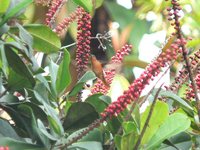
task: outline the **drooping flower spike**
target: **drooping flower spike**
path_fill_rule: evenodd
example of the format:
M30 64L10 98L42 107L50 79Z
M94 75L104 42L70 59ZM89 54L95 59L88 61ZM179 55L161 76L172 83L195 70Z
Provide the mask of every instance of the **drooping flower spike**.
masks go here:
M91 18L90 14L82 9L82 13L79 17L78 15L78 20L77 37L77 45L76 58L77 66L78 78L79 78L85 73L88 63L90 57L90 53L91 53L90 47L91 27Z

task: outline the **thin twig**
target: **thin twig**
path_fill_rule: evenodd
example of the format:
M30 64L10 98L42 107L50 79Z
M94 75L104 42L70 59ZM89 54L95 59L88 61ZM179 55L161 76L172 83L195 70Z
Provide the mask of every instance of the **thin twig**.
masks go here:
M74 43L61 47L60 50L62 50L66 48L68 48L77 44L75 41Z
M153 102L148 115L145 123L141 133L140 136L139 136L137 141L136 144L133 149L136 150L138 150L140 144L146 130L152 115L156 102L157 99L160 91L161 91L161 88L163 84L162 84L156 93L156 94L154 98Z

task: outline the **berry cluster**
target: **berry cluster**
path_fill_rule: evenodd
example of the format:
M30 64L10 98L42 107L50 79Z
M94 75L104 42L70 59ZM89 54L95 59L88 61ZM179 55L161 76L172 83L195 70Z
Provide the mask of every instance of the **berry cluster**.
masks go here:
M101 117L106 119L108 117L116 116L126 108L128 104L137 99L140 95L145 86L149 84L150 80L153 80L155 76L156 76L160 73L160 69L170 64L172 60L176 59L177 57L177 53L179 49L179 47L175 45L173 46L171 46L171 48L166 50L166 52L161 53L157 58L157 59L152 62L145 70L140 76L139 78L138 78L132 83L127 91L124 91L123 95L118 98L117 101L116 101L109 105L101 115L103 116Z
M3 147L5 146L0 146L0 150L10 150L8 146Z
M196 98L195 97L195 95L193 86L190 84L189 85L190 88L188 90L187 88L186 97L188 100ZM195 76L195 81L197 86L197 90L199 94L200 92L200 68L199 66L197 73L196 78Z
M111 63L121 63L124 57L124 56L129 54L132 48L132 45L129 45L127 44L120 49L122 50L118 50L116 54L111 58Z
M71 14L69 14L71 15L67 17L60 23L58 25L54 30L54 33L55 31L58 35L62 33L62 31L67 29L70 24L78 18L78 16L80 16L84 10L82 9L84 8L79 7Z
M178 76L176 78L175 76L175 81L172 83L170 87L167 87L167 89L172 91L174 92L178 91L181 87L186 81L188 78L188 71L185 65L179 72ZM195 52L194 55L189 57L191 66L191 69L194 70L196 69L198 64L200 60L200 50L199 50Z
M129 54L132 48L132 45L125 44L127 45L124 46L119 50L117 52L111 59L110 64L114 64L113 65L117 64L121 64L123 60L124 56ZM97 79L97 81L94 86L92 90L91 91L92 94L98 93L107 94L107 93L109 89L109 87L104 84L100 79ZM115 68L106 68L104 74L104 76L109 86L110 85L111 85L113 79L116 73Z
M52 21L54 21L56 15L62 6L65 1L66 0L55 0L57 1L52 1L51 6L50 6L46 15L46 17L45 21L46 25L48 25L50 28L52 25Z
M102 81L102 80L98 78L95 84L94 85L94 86L91 91L92 94L99 93L101 93L105 95L108 93L110 87L106 86ZM108 70L104 72L104 76L108 85L111 85L113 79L115 74L115 70Z
M168 20L171 21L171 25L175 27L174 28L176 32L175 34L179 34L180 30L180 25L179 18L181 17L179 12L183 9L181 8L179 2L178 4L178 0L171 0L172 8L168 7L170 8L167 8L169 18L168 16Z
M77 45L76 58L77 66L78 78L79 78L85 73L85 69L86 70L90 55L90 41L91 31L90 33L91 25L91 18L90 14L86 12L82 9L82 15L78 16L77 40Z

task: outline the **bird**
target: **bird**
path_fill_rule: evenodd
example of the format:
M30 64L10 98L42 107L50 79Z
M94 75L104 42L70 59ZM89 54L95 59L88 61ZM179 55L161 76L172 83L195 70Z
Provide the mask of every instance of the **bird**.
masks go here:
M92 70L95 74L104 84L105 85L109 87L110 87L110 86L106 80L105 77L103 67L100 61L98 60L97 59L94 55L91 55L91 68Z

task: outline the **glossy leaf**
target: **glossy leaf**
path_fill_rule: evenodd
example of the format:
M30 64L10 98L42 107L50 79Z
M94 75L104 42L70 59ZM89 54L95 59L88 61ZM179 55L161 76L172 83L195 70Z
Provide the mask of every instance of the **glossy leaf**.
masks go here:
M59 38L51 29L46 26L37 24L33 24L35 25L27 25L23 27L32 35L33 39L33 48L34 48L38 51L43 52L47 54L56 52L60 49L61 45L60 39Z
M74 96L82 89L84 84L88 81L90 80L94 80L96 78L95 74L91 71L89 71L85 73L82 77L77 83L69 94L68 96Z
M100 96L101 98L102 94L95 94L90 96L84 101L90 103L96 110L99 114L100 113L104 111L104 109L109 105L106 103L102 100L101 100Z
M60 136L63 136L64 132L63 125L62 127L61 121L58 116L58 114L55 110L54 108L53 108L49 105L45 103L43 103L43 105L45 109L46 113L48 116L48 120L50 124L51 131Z
M175 113L175 114L170 115L165 121L159 128L154 135L149 141L147 144L146 149L153 149L162 143L164 140L173 136L188 129L190 127L190 123L191 123L189 118L185 115L179 113Z
M4 14L8 8L10 3L10 0L0 0L0 5L1 3L0 8L0 15Z
M76 130L87 126L91 123L96 119L98 118L98 114L95 110L95 109L91 104L87 103L77 102L79 103L73 103L69 109L66 117L65 117L63 125L65 130Z
M50 103L49 100L47 91L44 84L42 83L38 83L40 84L36 84L35 88L34 86L34 91L33 92L38 102L40 102L42 104L46 103L49 104Z
M26 150L24 149L33 150L45 150L45 148L38 145L36 145L20 141L18 141L14 139L6 137L0 137L0 145L3 146L9 146L10 150Z
M33 86L35 83L35 81L32 74L28 68L23 62L21 59L10 47L6 46L5 47L5 52L7 60L9 65L15 72L24 77L28 79L29 79L29 80Z
M125 134L129 134L129 133L133 132L137 133L139 130L137 128L136 124L133 122L124 122L123 125L124 132Z
M10 124L8 123L9 122L0 118L0 128L1 126L0 130L0 134L5 137L9 137L17 140L21 140L21 139L17 134Z
M18 4L17 3L15 7L14 7L6 13L6 14L2 19L0 23L0 27L5 23L11 18L13 17L19 12L23 9L25 8L33 2L33 0L21 0Z
M193 108L186 102L181 98L172 92L168 91L161 91L159 94L162 96L169 98L170 98L181 105L182 106L190 110L193 110Z
M89 142L80 142L76 143L71 146L69 146L68 150L75 150L79 149L84 150L95 150L93 149L98 150L103 150L103 147L101 143L99 142L91 141L87 141Z
M80 138L79 142L86 142L90 141L101 142L102 144L103 140L102 134L100 130L101 129L96 128L90 131L90 132L81 139ZM84 130L86 129L84 128L79 130L77 131L76 131L71 134L66 138L59 139L56 144L56 145L65 144L67 143L72 139L78 135Z
M109 131L113 134L116 134L121 126L122 125L118 117L117 118L115 117L113 118L112 119L107 121L107 127Z
M36 118L31 107L27 105L23 104L21 105L18 106L18 107L21 111L22 109L22 112L30 116L31 120L31 127L33 132L31 133L35 134L36 140L40 142L46 147L50 147L50 142L48 138L42 134L41 133L37 125Z
M45 136L54 141L58 141L56 140L59 138L55 137L49 133L44 125L40 119L37 120L37 121L39 129Z
M33 43L33 37L19 24L17 24L17 26L19 29L19 36L23 41L24 42L28 44L28 46L30 46L31 47Z
M168 117L169 109L167 104L163 102L159 101L157 101L154 108L151 118L144 135L142 139L142 144L143 144L147 143L156 132L158 129L163 123L167 118ZM150 110L150 106L149 106L142 115L141 120L141 129L139 130L142 130L146 121L148 115Z
M71 78L69 70L70 60L70 55L68 51L66 50L64 50L64 56L63 60L59 66L58 73L57 72L56 86L57 92L58 94L62 94L63 92L67 87L70 83L71 82Z
M19 99L15 96L10 94L8 94L4 95L4 96L0 98L0 103L5 103L10 104L19 103Z
M11 69L9 72L8 79L8 86L9 86L11 90L16 91L14 90L20 91L25 89L23 88L28 88L32 89L33 88L32 84L29 79L18 74Z
M59 66L51 60L49 66L49 74L51 78L51 85L52 93L56 96L57 96L56 85L56 80Z
M137 134L136 134L133 132L130 133L122 136L117 135L114 139L117 144L118 149L121 150L133 150L133 148L137 138Z
M189 150L192 146L191 136L188 134L184 132L181 133L176 135L172 137L168 140L172 145L181 150ZM160 150L171 150L172 148L172 146L171 146L165 142L164 143L166 144L162 144Z
M96 128L95 129L91 131L85 136L81 139L80 138L80 142L89 141L103 142L103 139L102 134L100 129ZM69 140L76 136L84 130L86 128L82 129L81 129L71 134L67 139Z
M76 4L82 6L86 11L91 12L93 8L92 0L73 0Z

